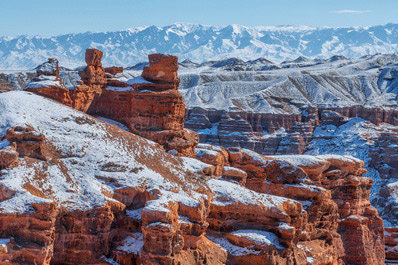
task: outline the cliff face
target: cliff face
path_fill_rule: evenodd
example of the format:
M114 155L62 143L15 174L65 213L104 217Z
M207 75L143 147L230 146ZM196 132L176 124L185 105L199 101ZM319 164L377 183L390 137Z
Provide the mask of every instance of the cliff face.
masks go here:
M375 209L369 205L370 179L360 176L365 172L362 161L346 156L285 156L265 157L245 149L230 149L201 145L196 152L197 157L212 164L206 164L193 158L177 157L164 152L160 146L68 107L25 92L0 93L0 102L3 107L1 126L8 129L3 141L18 154L18 163L8 165L2 170L0 206L1 261L12 264L109 264L116 261L120 264L240 264L244 263L273 264L384 264L383 225Z
M58 71L56 61L49 61L52 71L36 70L40 79L31 81L36 93L63 103L58 103L28 92L9 92L0 94L0 126L1 130L0 157L4 158L0 164L0 261L9 264L273 264L364 264L373 265L384 264L384 227L376 209L370 205L370 191L373 181L365 176L364 162L350 156L324 155L290 155L264 156L249 150L236 147L225 148L206 144L197 144L197 135L184 128L184 103L177 89L179 84L177 57L157 54L149 56L150 66L145 68L141 76L127 80L120 75L124 70L117 67L103 68L101 63L102 53L94 49L86 51L87 67L80 71L82 92L91 91L89 96L76 96L77 86L70 92L62 94L66 86L58 80ZM324 121L318 118L316 109L312 109L305 117L283 117L269 121L269 128L279 131L279 123L289 126L289 122L298 121L304 134L296 136L299 142L308 145L310 136ZM85 110L90 106L88 112L124 123L132 132L126 131L73 109ZM324 120L337 125L345 122L341 115L329 111ZM57 84L53 87L34 86L34 83L54 75ZM225 122L223 127L232 132L235 122ZM243 118L235 118L241 125L247 125ZM241 131L248 130L249 126L241 126ZM262 127L258 122L256 131Z
M395 174L398 170L398 162L395 147L398 143L398 130L396 118L396 110L392 109L357 107L348 107L346 108L303 108L301 114L269 114L238 112L229 112L218 110L208 110L196 108L187 111L186 126L198 132L202 143L206 143L228 147L240 147L249 149L265 155L302 154L345 154L349 153L364 160L369 171L366 175L373 178L376 182L372 195L372 203L380 209L382 217L386 219L390 225L397 225L395 211L396 206L393 200L387 199L395 196L396 185L391 184L395 181Z
M165 149L169 151L173 150L182 155L189 156L193 156L195 147L199 140L197 134L191 130L184 129L184 123L185 105L182 97L178 91L178 86L180 81L177 75L178 65L178 58L170 55L154 54L149 56L149 67L145 67L142 76L128 80L118 80L117 76L111 74L115 71L109 71L108 86L103 91L101 97L96 100L89 110L89 113L106 117L119 121L127 125L131 131L146 138L154 141L162 145Z

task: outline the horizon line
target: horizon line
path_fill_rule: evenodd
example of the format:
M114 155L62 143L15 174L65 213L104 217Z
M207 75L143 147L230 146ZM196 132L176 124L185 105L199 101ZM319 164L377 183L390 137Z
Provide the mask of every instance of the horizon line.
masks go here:
M68 35L74 35L92 33L90 34L107 33L129 31L134 31L139 32L145 30L149 28L154 27L161 29L181 24L183 25L200 26L221 29L225 28L229 26L237 26L250 29L269 31L272 31L272 29L295 28L300 31L316 30L327 29L347 29L351 28L358 29L366 29L374 27L391 25L398 25L398 22L390 22L385 24L381 24L364 26L343 26L339 27L329 26L318 26L296 25L292 24L282 25L272 25L268 26L262 25L252 26L248 26L240 24L229 24L220 26L201 24L202 23L180 22L174 22L174 23L162 26L153 25L145 26L138 26L125 29L116 30L100 31L86 31L78 32L62 33L53 35L45 36L36 34L34 35L24 34L12 36L10 35L0 35L0 39L4 39L9 38L13 39L21 37L34 38L51 38Z

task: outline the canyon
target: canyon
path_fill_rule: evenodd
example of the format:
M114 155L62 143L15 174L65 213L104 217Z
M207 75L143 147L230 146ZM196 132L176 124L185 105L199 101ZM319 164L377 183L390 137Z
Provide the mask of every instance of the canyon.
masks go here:
M383 264L396 261L394 228L384 228L383 217L389 226L394 226L394 167L396 115L392 98L394 78L386 79L383 93L361 93L357 85L350 90L329 84L336 89L323 97L309 93L307 74L293 75L297 68L314 67L307 61L304 66L294 63L276 73L241 71L242 63L235 60L220 63L222 69L209 64L198 66L187 62L178 64L176 56L155 54L149 56L149 65L140 70L125 71L120 67L102 67L102 51L88 48L85 55L87 65L75 71L60 71L56 60L52 59L38 67L23 91L8 91L0 94L1 157L0 172L0 261L9 264L328 264ZM355 106L354 99L361 99L364 106ZM4 91L12 90L14 84L4 85ZM373 102L384 103L378 107L367 105ZM354 68L360 63L343 65ZM178 77L177 72L180 67L184 73ZM341 101L333 100L337 93Z

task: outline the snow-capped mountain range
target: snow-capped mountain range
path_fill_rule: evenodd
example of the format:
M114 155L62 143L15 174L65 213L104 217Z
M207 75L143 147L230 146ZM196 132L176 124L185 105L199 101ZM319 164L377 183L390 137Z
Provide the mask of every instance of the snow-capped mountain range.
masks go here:
M300 56L312 58L328 58L334 55L342 55L348 57L359 57L365 55L379 53L392 53L398 51L398 24L387 24L382 26L335 28L326 27L316 28L300 26L250 27L235 25L230 25L223 27L207 26L195 24L178 23L162 27L153 26L136 28L120 31L96 33L89 32L76 34L69 34L52 37L42 37L36 36L0 37L0 69L31 69L51 57L57 57L63 66L72 68L84 65L83 61L85 49L91 47L97 48L105 52L104 64L130 66L146 60L149 53L168 53L178 55L181 61L187 59L199 63L204 61L225 59L231 57L235 57L245 60L251 60L263 57L275 62L295 59Z

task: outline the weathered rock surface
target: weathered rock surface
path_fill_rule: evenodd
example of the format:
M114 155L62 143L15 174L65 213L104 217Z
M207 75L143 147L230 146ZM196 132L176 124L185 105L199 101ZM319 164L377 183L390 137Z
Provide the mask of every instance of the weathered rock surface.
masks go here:
M54 58L50 58L47 62L39 66L36 71L37 75L31 82L26 85L25 90L37 93L41 95L58 101L66 105L72 106L72 100L69 89L62 82L59 77L59 71L58 60Z
M0 103L5 109L0 125L5 133L0 140L1 173L0 184L0 219L5 223L0 228L0 261L12 264L115 264L276 264L385 264L383 221L369 199L373 181L365 176L364 162L349 156L322 155L316 156L262 156L241 146L267 154L305 153L312 149L314 141L326 141L316 146L332 146L329 142L337 137L326 134L336 128L345 128L361 117L382 128L386 122L396 126L395 112L388 113L385 109L306 107L286 98L271 98L270 105L284 109L277 113L258 114L241 111L193 109L186 114L188 125L207 137L202 141L224 146L228 148L204 144L198 145L198 134L184 128L185 104L179 91L178 64L176 56L156 54L149 56L149 65L138 78L127 79L119 67L103 68L101 61L103 53L95 49L87 49L86 54L87 67L79 72L82 82L70 90L60 81L57 61L53 59L37 68L38 77L31 83L58 81L60 87L40 87L36 92L82 111L109 118L127 125L134 134L31 94L0 93ZM394 155L394 146L387 144L393 136L380 133L379 147ZM394 257L394 246L388 233L388 257ZM384 192L392 197L397 187L388 185ZM361 136L370 144L374 136L365 133ZM367 152L380 162L380 152ZM303 80L288 79L299 87ZM384 156L384 161L394 164L395 159ZM292 111L292 105L300 109L301 113ZM136 135L153 140L157 145ZM61 87L68 91L64 96Z
M125 81L118 80L116 75L123 69L107 69L110 75L107 82L108 86L104 89L100 98L96 99L89 111L92 114L107 117L125 124L129 127L132 132L154 141L160 144L167 150L176 150L180 155L193 156L195 147L198 143L199 139L196 133L184 128L185 105L182 97L178 91L179 80L177 75L178 65L178 58L170 55L154 54L149 56L150 67L145 67L141 77Z
M95 97L101 94L102 76L103 69L101 65L92 65L94 62L89 61L90 65L83 70L81 76L86 77L82 80L86 83L81 83L72 88L67 88L60 78L59 73L58 59L50 58L47 63L41 64L36 70L38 76L28 83L24 89L58 101L64 104L72 107L78 110L85 111L88 109ZM87 60L100 60L99 55L94 56L90 54L99 50L88 50L88 56Z
M244 149L229 149L201 144L194 155L207 164L193 158L175 156L164 151L159 145L50 100L24 92L0 93L0 105L3 109L0 127L6 129L1 151L10 148L19 154L18 163L10 163L1 170L0 187L0 261L9 264L153 264L318 264L384 264L383 222L369 202L370 179L360 176L365 173L363 161L346 156L282 156L266 157ZM208 167L214 170L204 172Z
M398 228L394 227L386 227L385 230L384 234L385 240L385 248L386 260L386 264L396 264L398 259Z
M96 49L87 49L85 55L85 60L87 65L83 70L79 72L79 74L84 84L96 88L102 88L106 86L105 70L102 66L102 62L101 61L103 56L102 52Z

